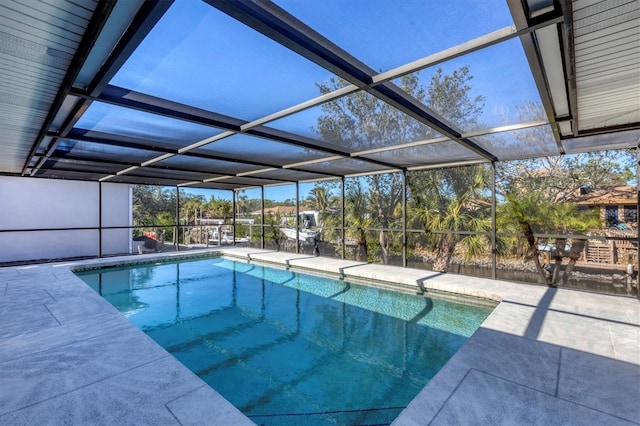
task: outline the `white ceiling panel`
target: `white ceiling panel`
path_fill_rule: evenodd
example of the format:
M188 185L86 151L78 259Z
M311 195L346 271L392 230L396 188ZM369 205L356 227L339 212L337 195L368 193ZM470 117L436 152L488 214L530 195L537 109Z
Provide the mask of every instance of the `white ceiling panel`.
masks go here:
M579 130L591 130L640 122L640 2L636 0L612 0L603 2L579 1L574 2L575 59Z
M96 4L94 0L61 1L21 0L3 0L0 4L0 83L0 104L2 105L0 117L0 172L11 173L20 173L63 80Z

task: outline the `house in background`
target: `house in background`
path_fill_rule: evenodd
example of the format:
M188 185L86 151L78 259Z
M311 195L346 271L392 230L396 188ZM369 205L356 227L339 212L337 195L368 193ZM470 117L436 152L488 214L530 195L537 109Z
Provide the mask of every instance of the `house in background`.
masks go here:
M599 209L601 220L603 227L623 229L632 228L637 228L638 222L638 191L636 186L628 185L618 185L609 187L597 188L585 187L581 188L580 196L575 200L580 208Z
M279 205L278 206L268 207L265 208L264 211L265 216L270 216L268 215L283 217L291 218L295 218L297 210L295 206ZM262 210L257 210L249 213L252 216L262 216ZM307 210L311 210L311 208L300 204L299 209L300 213Z
M638 191L636 186L628 185L618 185L599 188L584 187L580 189L580 194L575 201L581 209L598 209L603 230L599 233L591 234L605 236L605 241L588 240L582 260L592 263L605 264L628 264L637 262Z

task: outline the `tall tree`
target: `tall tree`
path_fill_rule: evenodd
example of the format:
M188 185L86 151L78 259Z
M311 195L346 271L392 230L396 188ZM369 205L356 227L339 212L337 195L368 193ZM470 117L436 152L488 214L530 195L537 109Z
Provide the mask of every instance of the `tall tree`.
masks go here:
M474 232L488 232L491 228L489 209L490 204L487 183L490 177L488 167L481 165L454 168L440 169L413 172L410 176L409 185L411 192L411 217L423 227L431 237L435 251L434 270L445 272L458 245L462 245L467 260L474 256L485 252L490 245L485 236Z
M345 206L346 204L345 218L346 224L351 228L356 228L354 237L356 244L355 260L360 261L367 262L369 256L366 237L366 230L371 224L370 213L370 205L365 187L366 183L360 178L352 178L345 181Z
M435 250L434 270L445 271L458 245L463 244L465 254L468 258L485 250L488 246L485 238L477 234L459 233L461 231L487 231L490 226L488 211L482 207L487 205L489 173L488 168L481 166L442 169L411 173L409 181L412 202L411 217L429 233L436 230L445 232L431 235ZM471 96L473 78L467 65L446 76L440 68L432 77L427 92L427 102L430 107L447 119L466 129L472 129L479 126L479 118L484 106L484 96Z
M581 195L581 188L604 188L616 185L623 185L635 176L635 156L628 150L607 150L558 156L552 155L545 157L501 162L496 165L497 175L496 184L497 194L502 201L498 207L498 228L500 232L522 232L527 245L525 258L533 260L541 282L552 284L567 282L579 257L585 246L585 238L572 238L569 245L566 238L557 237L550 253L540 253L536 234L577 235L600 226L597 212L580 211L575 202ZM555 148L553 137L543 126L517 131L513 145L523 150L530 145L551 151L549 147ZM519 120L523 122L544 120L544 111L539 103L528 102L519 107ZM569 261L561 278L560 271L563 257L568 257ZM540 254L549 255L548 263L544 269L540 261ZM505 145L509 145L508 141L500 141ZM564 247L570 247L568 254Z
M541 262L539 245L534 233L563 235L572 234L581 234L594 227L598 226L599 221L598 212L590 211L578 211L577 204L570 202L558 203L548 198L544 191L539 190L519 194L509 193L505 195L504 200L498 207L498 228L504 232L523 232L527 248L525 257L532 260L537 270L540 282L555 285L560 279L560 271L567 244L567 238L555 238L555 249L550 251L545 270ZM561 280L566 284L581 253L585 246L585 239L573 239L568 255L569 261Z
M444 74L442 68L438 69L432 77L428 90L428 97L427 104L440 115L466 129L474 128L478 123L478 118L482 113L484 106L485 96L479 95L472 97L471 92L472 89L471 82L473 78L470 72L469 66L463 66L449 75Z
M331 212L334 207L334 200L329 190L324 186L315 186L310 192L304 204L319 212L319 220L323 223L327 216L331 215Z
M314 130L324 140L344 146L355 151L406 143L432 137L436 134L433 130L384 102L363 91L323 104L321 115ZM404 76L399 80L399 87L418 101L425 103L446 117L465 123L474 122L481 110L482 97L470 98L470 76L468 67L462 67L448 76L440 69L435 73L426 87L421 83L418 73ZM389 263L392 238L387 230L401 219L401 208L403 183L401 174L372 174L366 177L365 187L370 193L367 217L382 230L379 233L380 255L382 263ZM319 85L320 92L324 94L340 88L347 84L343 80L331 79L328 83ZM363 223L366 218L362 217L358 220ZM364 238L364 232L360 237Z
M516 195L525 195L532 192L540 192L544 199L558 203L573 201L580 195L580 188L586 186L597 188L624 184L635 177L635 165L637 161L634 154L627 150L604 150L567 155L551 155L543 157L502 162L497 163L497 191L501 196L510 193ZM555 149L555 142L544 126L521 130L514 135L516 141L513 145L521 149L526 146L535 145L540 149L551 146L553 151L546 148L551 154ZM518 107L518 118L520 122L546 120L543 108L539 103L528 102ZM506 145L507 140L500 143Z
M180 193L181 200L180 207L180 224L196 225L196 219L204 216L204 195L195 195Z
M202 209L202 217L209 218L225 219L233 216L232 207L233 205L231 201L220 198L221 199L216 199L215 196L211 195L208 201L204 202L202 199L202 204L200 208Z
M163 223L171 218L175 219L176 194L175 189L152 185L134 185L132 191L133 217L133 222L134 226L147 226L160 225L159 219L160 215L164 213Z
M236 217L245 216L249 211L249 200L244 190L242 190L237 193L236 204L236 214L235 212Z

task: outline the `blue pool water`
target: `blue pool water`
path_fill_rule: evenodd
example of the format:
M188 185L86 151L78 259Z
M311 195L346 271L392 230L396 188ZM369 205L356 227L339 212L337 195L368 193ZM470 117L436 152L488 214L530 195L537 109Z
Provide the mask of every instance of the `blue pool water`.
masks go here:
M149 264L76 273L140 328L258 424L295 425L354 424L388 424L395 418L479 326L492 310L491 306L452 301L398 292L219 258L208 258L177 263Z

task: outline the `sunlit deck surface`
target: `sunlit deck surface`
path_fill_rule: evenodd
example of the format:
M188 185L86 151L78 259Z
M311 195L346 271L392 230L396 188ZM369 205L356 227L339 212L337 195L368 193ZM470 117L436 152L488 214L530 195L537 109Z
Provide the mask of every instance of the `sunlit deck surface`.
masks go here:
M448 291L502 300L481 327L395 420L396 425L453 424L639 424L640 408L640 304L637 299L462 276L305 255L246 248L223 249L230 256L364 279L396 282L421 288ZM192 256L208 252L204 251L148 255L0 268L0 424L243 424L252 422L137 328L70 271L77 265L111 265L143 260Z

